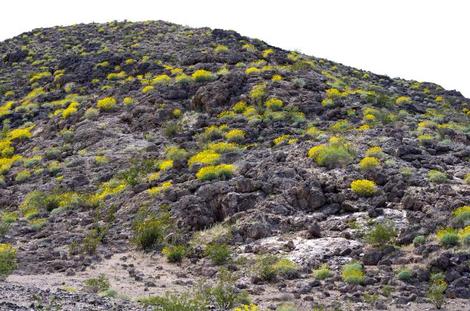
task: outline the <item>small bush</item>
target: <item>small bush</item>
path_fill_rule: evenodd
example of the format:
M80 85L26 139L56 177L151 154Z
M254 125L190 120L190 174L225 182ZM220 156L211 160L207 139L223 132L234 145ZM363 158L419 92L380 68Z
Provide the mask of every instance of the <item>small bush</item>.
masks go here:
M453 215L456 220L460 223L466 225L470 223L470 205L466 205L458 208L453 211Z
M217 179L227 179L231 177L232 176L235 169L235 166L231 164L218 164L220 165L213 166L209 166L201 168L197 173L196 176L198 179L203 181Z
M470 185L470 173L467 173L464 177L464 182L468 185Z
M283 101L277 98L271 98L265 102L265 106L269 109L276 111L280 110L283 106Z
M19 183L23 182L30 178L31 177L31 173L27 170L23 170L19 172L18 172L16 176L15 177L15 181Z
M313 147L309 150L308 155L311 159L312 157L318 165L323 166L330 168L336 167L348 164L353 160L354 156L351 150L346 144L339 143L328 144L324 144L318 145Z
M156 88L152 87L154 86L148 85L144 87L143 87L141 91L141 92L145 94L150 92L154 90Z
M458 246L460 243L460 238L457 231L455 229L449 228L445 228L447 229L442 229L437 232L436 235L441 245L447 248Z
M370 147L366 152L366 156L370 157L381 158L383 155L382 148L378 146L374 146L376 147Z
M162 252L166 257L168 262L172 263L181 262L184 257L186 253L186 247L183 245L171 245L163 248Z
M445 280L443 275L439 274L434 274L433 276L432 274L427 294L427 296L436 307L437 309L441 309L445 299L445 292L447 288L447 284Z
M5 278L12 272L16 269L16 249L15 249L9 244L0 243L0 279L4 279Z
M352 191L360 196L369 197L367 196L372 196L377 192L377 188L376 183L370 180L363 179L361 180L354 180L351 184L351 189Z
M318 280L323 280L332 276L331 270L327 264L323 264L317 269L313 270L313 276Z
M91 120L96 119L96 118L99 114L99 113L98 109L92 108L88 108L85 112L84 117L87 119Z
M114 109L117 103L116 99L112 97L106 97L97 101L97 108L103 111L110 111Z
M211 81L215 79L215 77L211 72L206 70L201 69L196 71L192 74L192 78L197 82L200 82Z
M226 263L230 260L231 254L230 248L227 244L219 243L212 243L208 245L207 244L205 251L205 255L209 258L210 258L213 264L218 265L222 265Z
M213 164L219 161L220 157L219 153L213 150L209 149L200 152L192 156L188 161L188 165L191 166L195 164L202 164L206 165Z
M250 98L254 100L255 101L260 101L265 97L266 93L266 84L264 83L259 83L261 84L256 84L251 90L249 94Z
M177 119L181 117L182 113L181 109L176 108L172 110L172 116Z
M165 296L158 296L150 297L139 299L139 302L146 306L153 306L156 308L153 310L170 311L202 311L207 309L206 303L197 297L192 297L187 294L176 294L166 293Z
M171 78L167 75L166 74L163 74L156 76L151 82L152 85L166 85L170 83L171 82Z
M168 121L163 124L163 134L167 137L171 138L175 136L181 131L181 126L176 122L172 121Z
M387 223L379 223L373 226L371 230L366 234L366 241L370 244L375 247L383 247L389 244L394 242L397 234L395 227L391 221Z
M255 267L258 275L262 280L267 281L273 281L279 276L287 278L292 278L296 276L298 272L299 267L295 263L290 260L286 258L279 258L275 256L271 255L267 255L259 258Z
M428 180L434 183L443 183L447 182L447 175L444 173L437 170L430 170L428 173Z
M104 274L100 274L98 277L85 280L84 284L86 289L91 292L94 293L98 293L103 292L109 289L110 288L110 284L108 279L107 278Z
M362 159L359 164L360 169L363 170L367 171L370 170L377 168L380 164L380 162L377 158L368 156Z
M186 160L189 154L185 149L177 147L178 146L170 146L165 148L165 154L168 159L175 161L181 161Z
M397 105L408 104L412 102L410 97L406 96L402 96L398 97L395 101L395 102Z
M220 44L219 44L214 48L214 52L218 54L223 53L225 53L229 51L229 48L227 46Z
M404 268L400 270L399 270L397 275L398 279L405 282L409 282L411 280L412 276L412 271L410 269Z
M159 219L155 218L151 218L138 223L134 227L134 239L141 248L145 250L149 250L154 249L161 245L164 239L164 235L166 227L164 223Z
M342 278L344 282L351 284L363 284L365 279L365 274L363 270L363 268L361 264L356 262L352 262L343 266L342 271Z
M134 100L132 97L126 97L123 99L123 103L128 106L134 104L135 101Z
M426 240L425 236L421 235L416 236L413 240L413 245L416 247L422 245L424 245L426 241Z
M78 102L71 102L68 107L62 111L62 117L65 119L69 118L72 115L76 113L77 113L79 104Z
M225 137L228 141L233 142L240 142L244 140L246 134L245 131L244 131L240 129L232 129L225 134Z

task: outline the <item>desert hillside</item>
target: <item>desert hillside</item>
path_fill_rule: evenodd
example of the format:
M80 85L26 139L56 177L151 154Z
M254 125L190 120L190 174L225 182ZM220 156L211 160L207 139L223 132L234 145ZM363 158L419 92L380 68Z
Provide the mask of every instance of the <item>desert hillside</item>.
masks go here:
M434 310L470 310L470 99L431 83L394 79L292 51L286 51L228 30L187 27L160 21L135 23L118 22L37 29L0 43L0 310L157 310L194 311L217 310L255 311L352 310Z

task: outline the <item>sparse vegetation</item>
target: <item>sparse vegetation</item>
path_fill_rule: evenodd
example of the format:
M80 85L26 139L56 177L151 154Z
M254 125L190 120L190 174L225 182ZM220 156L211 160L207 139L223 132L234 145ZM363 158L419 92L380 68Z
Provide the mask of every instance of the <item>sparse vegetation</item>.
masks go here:
M365 274L363 270L363 268L361 264L357 262L353 262L343 266L341 274L343 281L347 283L354 284L363 284L363 283L365 279Z

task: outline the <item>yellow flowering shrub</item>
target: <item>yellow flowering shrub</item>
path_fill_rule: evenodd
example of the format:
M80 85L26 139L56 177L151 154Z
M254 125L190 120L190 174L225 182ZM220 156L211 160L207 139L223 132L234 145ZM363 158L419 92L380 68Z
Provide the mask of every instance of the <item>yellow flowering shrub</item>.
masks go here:
M171 82L171 78L167 75L166 74L162 74L157 76L150 82L154 85L159 84L157 85L162 85L169 84Z
M168 181L164 182L159 185L148 189L147 192L151 195L156 195L167 189L168 189L173 185L172 182L173 181Z
M97 101L97 108L98 108L103 111L109 111L114 109L117 103L116 99L113 97L106 97Z
M213 164L217 162L220 158L220 154L216 152L213 150L207 149L209 150L204 150L192 156L188 161L188 165L191 166L197 163L206 165L209 164Z
M159 163L159 170L164 171L169 169L173 167L173 160L169 159L170 160L164 160Z
M270 55L274 53L273 49L265 49L262 53L263 58L266 58L270 56Z
M412 100L411 99L409 96L402 96L398 97L395 101L396 104L398 105L407 104L411 103Z
M200 69L201 70L197 70L192 74L192 78L197 82L211 81L211 80L215 79L215 77L211 72L206 70Z
M45 78L51 77L53 75L49 72L45 72L36 73L32 75L30 79L30 83L32 83L36 82Z
M214 48L214 52L218 54L221 53L225 53L229 51L229 48L227 46L220 44L219 44Z
M275 82L277 81L281 81L283 79L281 75L277 74L276 74L272 76L271 80Z
M237 113L242 113L247 109L247 105L246 102L242 101L240 101L233 105L232 110Z
M66 119L77 112L78 110L79 103L77 102L71 102L68 107L62 111L62 116L65 120Z
M199 170L196 174L196 177L200 180L207 181L205 180L221 179L225 179L229 178L233 175L235 168L235 166L231 164L219 164L219 165L212 166L214 165L204 167L200 169Z
M258 68L254 67L250 67L246 69L245 72L247 74L257 74L261 72L262 71Z
M126 97L123 99L123 103L126 105L130 105L134 104L134 99L131 97Z
M94 196L94 200L96 201L100 201L104 200L108 197L119 193L125 190L127 186L125 182L123 181L113 179L109 181L108 182L102 183L96 194Z
M351 184L351 190L358 195L367 197L368 196L373 196L377 191L377 187L374 181L363 179L359 179L361 180L354 180Z
M266 92L266 84L265 83L261 83L254 85L249 94L250 98L256 101L256 100L260 100L265 96Z
M365 157L360 161L359 166L361 170L370 170L376 168L380 165L380 161L377 158L373 157Z
M282 135L274 139L273 138L273 143L275 146L280 144L290 139L291 136L287 134L283 134L285 135Z
M217 142L215 143L211 143L208 145L208 149L218 153L225 153L234 151L239 149L239 147L236 143L228 142Z
M274 110L274 111L279 110L283 107L283 101L277 98L270 98L265 102L265 106L269 109Z
M379 146L374 146L367 149L365 154L369 157L374 157L378 158L382 156L382 148Z
M0 117L10 114L11 114L11 109L13 106L14 102L10 101L11 102L6 102L6 103L0 106Z
M238 142L242 141L245 137L246 134L244 130L238 129L233 129L231 130L225 134L225 138L231 142Z
M239 306L233 309L233 311L259 311L259 308L254 304L248 304L250 305L245 304L240 306Z
M142 90L142 93L146 94L147 93L152 91L153 89L154 91L154 87L150 85L147 85L149 86L145 86Z

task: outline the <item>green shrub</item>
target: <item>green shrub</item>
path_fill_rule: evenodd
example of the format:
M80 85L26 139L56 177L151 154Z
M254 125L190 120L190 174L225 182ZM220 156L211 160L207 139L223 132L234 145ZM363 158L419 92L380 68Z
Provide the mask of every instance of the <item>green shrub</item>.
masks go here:
M1 215L1 221L5 223L10 224L16 222L18 219L18 212L15 211L11 212L4 211Z
M97 101L97 108L103 111L110 111L114 109L117 103L116 99L113 97L106 97Z
M313 276L318 280L323 280L332 276L331 270L327 264L323 264L318 268L314 270L313 271Z
M458 208L453 211L453 215L456 220L460 223L464 225L464 226L470 223L470 205L466 205Z
M424 245L426 241L426 240L425 236L421 235L416 236L413 240L413 245L416 247L422 245Z
M344 282L351 284L363 284L365 279L365 274L363 270L363 268L361 264L357 262L353 262L343 266L342 271L342 278Z
M371 229L366 235L366 241L370 244L375 247L383 247L389 244L394 242L397 234L394 224L391 221L386 223L379 223L374 225Z
M8 244L0 243L0 279L4 279L5 278L12 272L16 269L16 249L11 246L13 245Z
M99 114L99 113L98 109L94 108L91 107L86 110L84 116L85 118L91 120L96 119Z
M19 183L23 182L30 178L31 177L31 173L27 170L23 170L19 172L18 172L16 176L15 177L15 181Z
M255 267L257 274L262 280L267 281L273 281L279 276L287 278L292 278L296 276L298 272L299 267L295 263L290 260L286 258L279 258L276 256L271 255L267 255L259 258Z
M142 249L146 250L150 250L156 248L162 244L164 240L164 236L167 224L156 218L152 218L136 223L134 226L134 238L136 242Z
M467 173L464 177L464 182L468 185L470 185L470 173Z
M218 265L222 265L226 263L230 260L231 254L230 248L227 244L219 243L211 243L205 247L205 255L209 258L210 258L213 264Z
M170 146L165 148L165 154L166 158L175 161L181 161L186 160L189 154L186 150L177 146Z
M447 288L447 284L442 274L435 274L431 276L429 287L427 292L427 296L436 307L437 309L441 309L442 306L445 300L445 292Z
M196 177L200 180L204 181L218 179L226 179L230 178L233 174L235 169L235 166L231 164L219 164L219 165L212 166L214 165L204 167L200 169L199 170L196 174Z
M187 294L177 294L167 293L163 296L157 296L138 299L140 303L146 306L152 306L156 308L153 310L170 311L202 311L207 310L205 301L198 299L198 297L193 297Z
M221 53L225 53L229 51L229 48L227 46L220 44L219 44L214 48L214 52L218 54Z
M360 196L367 197L372 196L377 192L377 188L376 183L370 180L362 179L360 180L354 180L351 184L351 189L352 191Z
M163 134L167 137L171 138L175 136L179 133L181 132L181 126L179 123L172 121L168 121L164 123L162 127L163 129Z
M244 131L240 129L232 129L225 134L225 137L228 141L233 142L240 142L244 140L246 134L245 131Z
M177 262L181 262L184 257L186 253L186 247L183 245L171 245L169 246L165 246L162 251L162 252L166 257L168 262L173 263Z
M354 156L352 150L346 145L341 143L337 144L338 143L330 144L324 144L318 145L313 147L309 150L308 155L311 159L312 157L318 165L323 166L330 168L336 167L348 164L353 160Z
M399 270L397 274L398 279L405 282L409 282L411 280L412 276L412 272L411 270L407 268L402 268L404 269Z
M437 170L430 170L428 173L428 180L434 183L443 183L447 182L447 175L444 173Z
M95 278L91 278L84 281L85 288L89 291L94 293L98 293L103 292L109 289L110 288L110 284L108 279L107 278L104 274L100 274L99 276Z
M448 248L459 245L460 243L460 238L457 231L455 229L451 228L446 228L438 231L436 234L437 237L442 246Z
M270 109L274 111L280 110L283 106L283 101L277 98L269 98L265 103L266 108Z

